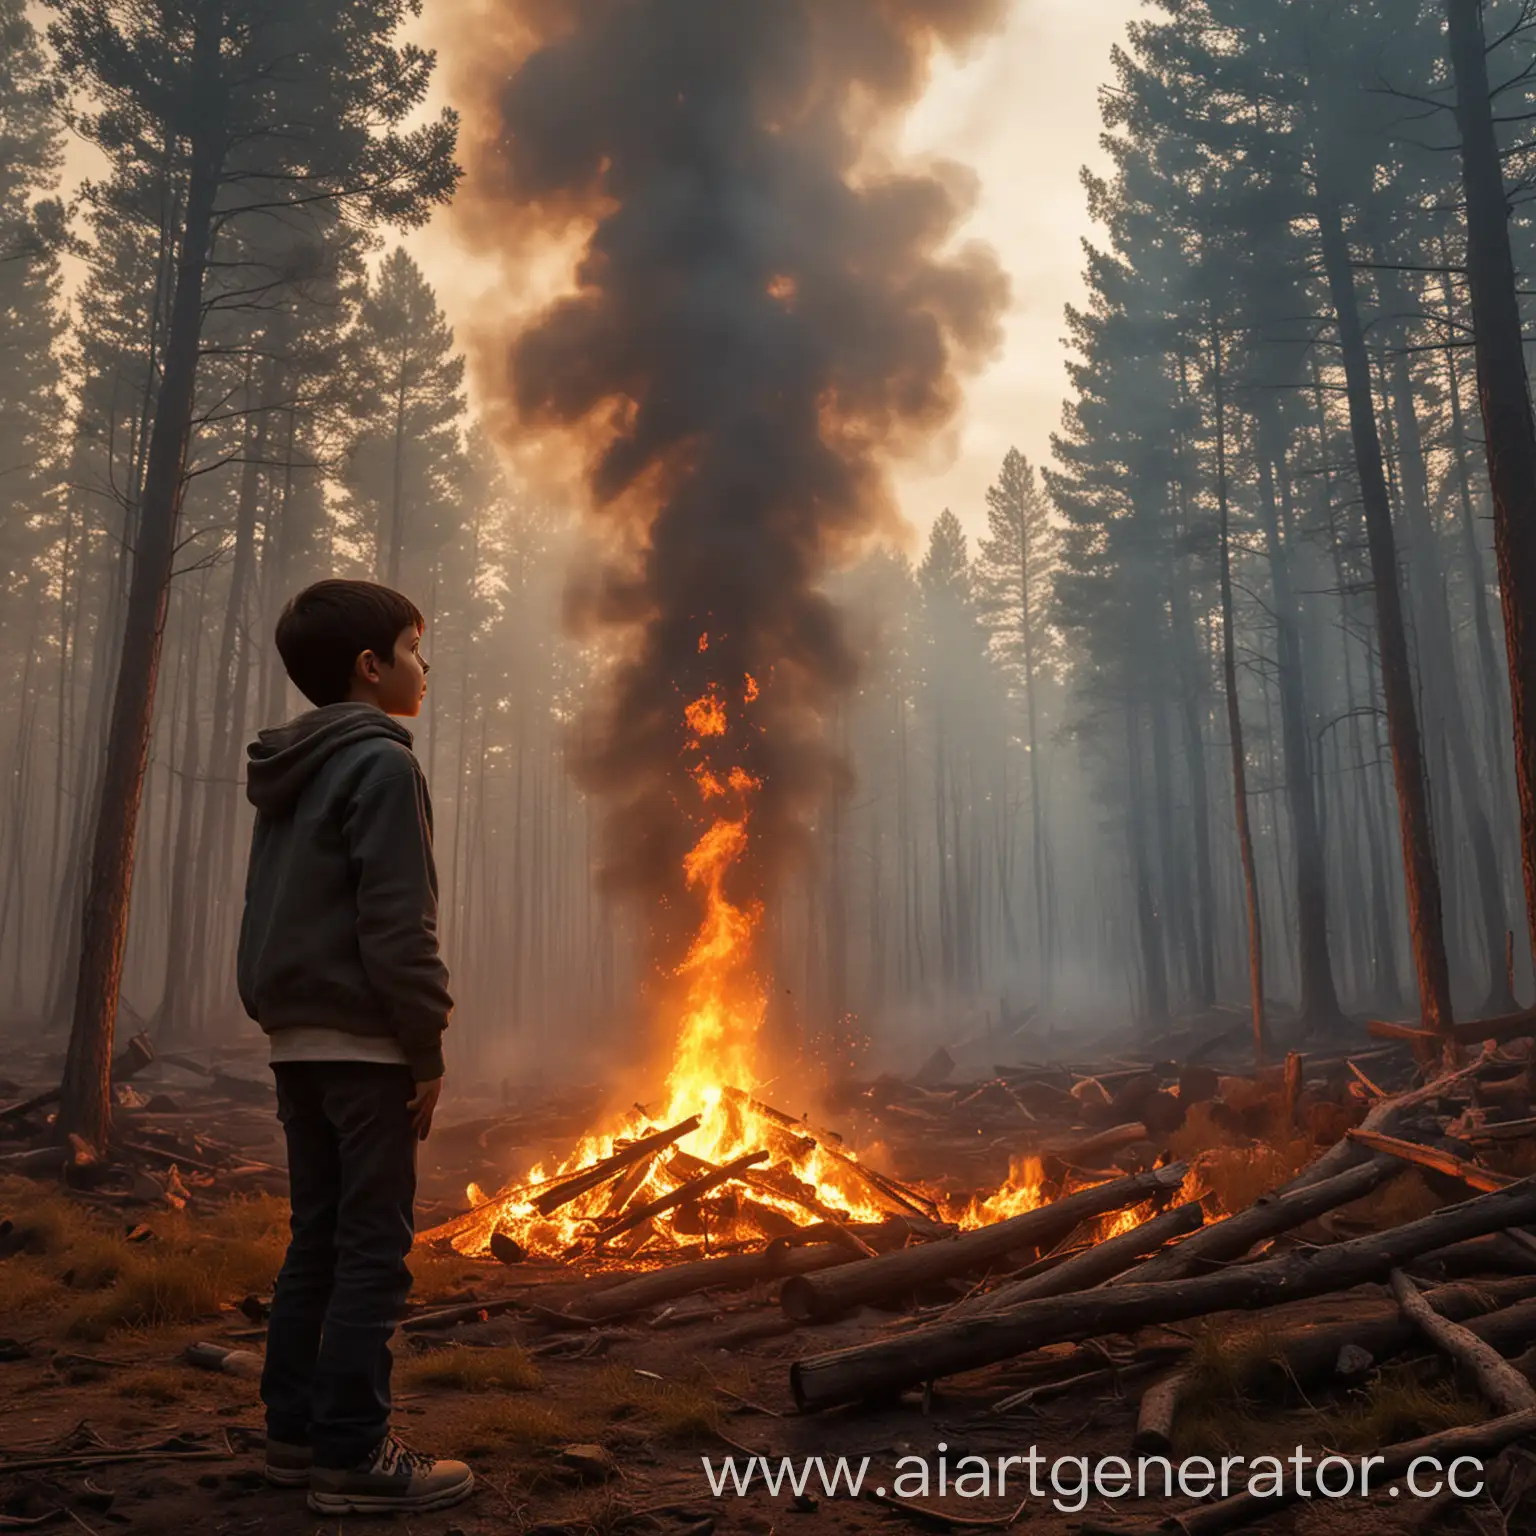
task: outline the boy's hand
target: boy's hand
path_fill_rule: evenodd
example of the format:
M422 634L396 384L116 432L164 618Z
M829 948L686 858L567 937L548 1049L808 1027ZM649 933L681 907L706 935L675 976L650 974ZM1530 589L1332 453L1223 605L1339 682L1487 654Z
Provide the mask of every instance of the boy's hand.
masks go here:
M441 1094L443 1079L440 1077L429 1081L416 1083L416 1094L408 1103L407 1108L411 1115L411 1123L420 1141L425 1141L429 1135L435 1110Z

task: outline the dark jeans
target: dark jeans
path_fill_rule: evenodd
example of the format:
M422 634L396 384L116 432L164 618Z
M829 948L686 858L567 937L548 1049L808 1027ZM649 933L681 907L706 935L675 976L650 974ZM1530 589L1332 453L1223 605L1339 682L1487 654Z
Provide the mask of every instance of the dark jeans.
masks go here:
M417 1143L406 1108L415 1086L406 1066L347 1062L274 1063L279 1117L286 1133L292 1209L290 1246L275 1286L261 1387L270 1438L313 1448L317 1466L349 1467L359 1462L389 1429L390 1336L402 1316L411 1281L405 1260L412 1243Z

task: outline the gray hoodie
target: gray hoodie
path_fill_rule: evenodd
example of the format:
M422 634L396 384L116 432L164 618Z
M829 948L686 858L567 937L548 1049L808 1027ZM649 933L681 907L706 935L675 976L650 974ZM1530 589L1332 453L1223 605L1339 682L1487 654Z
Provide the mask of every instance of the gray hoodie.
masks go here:
M437 892L430 799L407 729L372 705L348 702L322 707L260 735L248 748L248 799L257 808L237 961L239 991L246 1010L266 1031L318 1026L398 1039L418 1083L443 1075L441 1037L453 1007L437 939Z

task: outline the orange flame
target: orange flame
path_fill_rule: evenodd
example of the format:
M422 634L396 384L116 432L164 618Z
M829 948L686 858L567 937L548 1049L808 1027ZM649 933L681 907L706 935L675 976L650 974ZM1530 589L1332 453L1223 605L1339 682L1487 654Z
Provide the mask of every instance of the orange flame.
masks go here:
M723 704L712 689L711 692L692 702L685 709L685 718L689 727L697 737L723 737L727 729L727 718Z
M734 794L734 808L710 812L709 825L682 861L685 884L703 900L702 920L676 973L683 995L662 1114L654 1117L639 1108L607 1133L586 1136L556 1168L534 1167L524 1182L490 1197L471 1184L469 1213L422 1237L449 1240L459 1252L484 1253L496 1232L509 1233L529 1251L563 1252L605 1241L608 1234L627 1233L626 1259L650 1245L676 1248L702 1232L733 1241L776 1235L786 1219L799 1227L820 1220L878 1222L893 1209L860 1174L854 1155L832 1152L750 1098L757 1079L757 1045L767 1006L766 988L754 965L755 938L764 912L759 901L733 899L727 888L748 850L753 798L762 782L739 763L723 769L701 759L686 770L706 807ZM954 1217L962 1228L981 1226L1036 1208L1045 1198L1046 1179L1038 1158L1015 1159L1006 1182L991 1195L973 1200ZM660 1129L696 1117L700 1124L676 1143L600 1180L545 1212L536 1203L552 1189ZM713 686L684 709L691 752L722 751L729 721L718 689ZM772 1162L654 1215L648 1208L702 1174L753 1152L767 1152ZM1100 1238L1127 1229L1143 1217L1134 1210L1103 1218ZM745 698L758 698L758 682L747 674Z

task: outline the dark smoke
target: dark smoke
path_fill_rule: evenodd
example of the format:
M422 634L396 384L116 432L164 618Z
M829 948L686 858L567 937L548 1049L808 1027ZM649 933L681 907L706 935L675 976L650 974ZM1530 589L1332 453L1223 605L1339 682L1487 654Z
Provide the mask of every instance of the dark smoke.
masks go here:
M970 179L951 167L915 173L881 169L872 151L924 84L933 50L974 36L997 22L1004 0L507 0L501 20L517 38L477 128L482 142L471 170L480 236L507 240L590 227L576 291L514 337L506 377L520 429L563 428L584 446L591 503L621 550L572 598L583 619L623 632L605 695L589 704L577 771L608 801L607 874L620 887L647 897L663 956L695 926L696 902L683 888L682 857L710 820L685 772L683 706L714 687L731 724L708 758L721 772L738 764L763 781L752 807L750 858L734 873L733 899L761 898L800 839L804 813L836 769L821 743L821 716L854 672L837 614L817 587L825 572L893 518L884 462L950 420L960 401L958 378L995 348L1008 288L988 251L944 252L970 201ZM762 687L748 708L748 674Z

